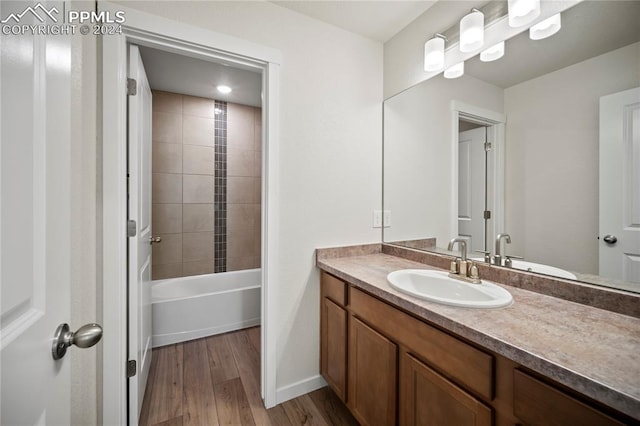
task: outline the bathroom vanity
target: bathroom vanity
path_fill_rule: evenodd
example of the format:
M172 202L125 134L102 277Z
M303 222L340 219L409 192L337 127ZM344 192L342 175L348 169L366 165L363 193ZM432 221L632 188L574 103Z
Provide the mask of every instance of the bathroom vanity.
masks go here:
M376 244L338 249L317 250L317 265L321 270L321 374L361 424L540 425L611 425L640 423L640 319L632 312L618 313L540 293L540 288L527 289L510 286L508 282L500 282L513 296L514 304L500 309L476 309L447 306L418 299L395 290L386 281L388 273L402 269L434 269L450 260L447 256L420 253L414 250ZM624 301L625 295L617 292L612 297L620 297L620 306L632 306L634 301ZM499 269L483 266L480 272L489 275Z

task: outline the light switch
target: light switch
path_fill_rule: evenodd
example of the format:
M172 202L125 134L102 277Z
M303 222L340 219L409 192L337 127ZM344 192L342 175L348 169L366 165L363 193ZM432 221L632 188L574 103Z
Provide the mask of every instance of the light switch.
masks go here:
M381 210L374 210L373 213L373 223L372 227L375 228L381 228L382 226L383 219L383 215Z
M388 228L386 227L391 227L391 211L389 210L384 210L383 213L383 227Z

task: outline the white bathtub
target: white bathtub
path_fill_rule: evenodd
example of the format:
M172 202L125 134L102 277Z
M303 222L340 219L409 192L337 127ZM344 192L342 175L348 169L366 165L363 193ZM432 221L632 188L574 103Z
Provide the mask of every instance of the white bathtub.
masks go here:
M261 269L247 270L153 281L152 286L152 346L156 347L199 338L253 326L260 325L261 277Z

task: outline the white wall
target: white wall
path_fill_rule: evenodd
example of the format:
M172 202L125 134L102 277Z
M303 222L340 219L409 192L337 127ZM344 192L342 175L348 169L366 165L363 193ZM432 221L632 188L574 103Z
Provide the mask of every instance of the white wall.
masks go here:
M380 230L371 227L371 212L381 206L382 67L382 48L381 44L267 2L161 2L127 2L126 6L279 49L283 56L281 71L281 122L280 157L275 165L280 168L281 182L280 229L278 237L281 249L278 275L283 279L276 284L278 311L277 350L278 362L277 385L280 389L318 377L319 369L319 274L314 265L314 249L318 247L380 241Z
M640 43L636 43L509 88L505 90L505 109L507 113L505 190L506 204L505 230L513 237L508 253L523 255L529 260L559 266L576 272L597 274L598 254L598 134L599 100L601 96L640 86Z
M446 248L446 242L457 235L457 229L452 229L453 219L458 214L452 210L453 197L458 195L453 189L454 148L452 144L453 111L450 103L454 100L499 113L503 113L503 89L469 76L451 80L438 76L413 87L385 101L384 108L384 210L391 210L392 226L384 230L385 242L435 237L437 246Z

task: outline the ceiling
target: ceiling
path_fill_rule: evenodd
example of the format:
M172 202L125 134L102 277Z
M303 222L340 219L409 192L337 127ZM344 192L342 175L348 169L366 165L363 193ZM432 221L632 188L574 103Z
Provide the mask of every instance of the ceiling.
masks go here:
M152 89L201 97L240 104L261 107L262 73L236 68L231 66L180 55L147 47L140 46L141 55L149 83ZM219 85L226 85L232 88L232 92L228 94L221 94L215 88Z
M290 1L271 1L278 5L341 28L384 43L395 35L434 4L437 0L431 1L424 0L420 1L391 0L381 1L357 0L329 1L308 0L302 1Z

